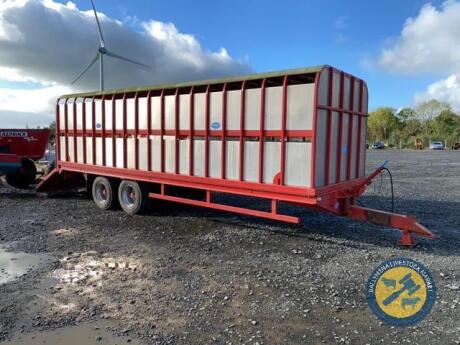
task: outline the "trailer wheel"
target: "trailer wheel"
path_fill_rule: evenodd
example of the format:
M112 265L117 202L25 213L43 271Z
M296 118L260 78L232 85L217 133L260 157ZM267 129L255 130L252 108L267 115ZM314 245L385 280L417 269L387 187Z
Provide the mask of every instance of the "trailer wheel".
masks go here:
M108 179L104 177L99 176L94 179L92 186L92 196L95 203L97 207L104 210L113 209L116 205L116 195L114 194L116 190L115 184Z
M121 207L127 214L132 215L142 213L145 209L149 202L148 191L145 187L133 181L123 180L120 184L118 190L118 197Z

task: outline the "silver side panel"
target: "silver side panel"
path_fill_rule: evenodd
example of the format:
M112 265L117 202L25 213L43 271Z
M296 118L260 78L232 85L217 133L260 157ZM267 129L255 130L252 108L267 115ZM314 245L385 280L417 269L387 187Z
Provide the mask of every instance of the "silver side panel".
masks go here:
M251 182L258 182L258 173L259 151L259 142L252 142L248 141L244 143L244 151L245 149L244 158L244 176L243 180Z
M286 161L285 184L293 186L305 186L310 187L311 161L311 143L301 142L288 142L286 145Z
M113 152L112 154L113 149L112 145L113 143L113 139L111 138L105 138L106 152L106 166L110 167L114 167L113 156Z
M265 102L265 129L270 130L277 130L281 129L282 100L282 85L277 87L268 87L265 91L266 95Z
M205 147L204 140L195 140L194 143L194 175L197 176L204 176L204 167Z
M237 180L239 179L239 151L240 143L237 141L227 141L226 144L226 179Z
M140 97L138 100L139 123L139 128L140 130L144 130L148 129L148 114L147 109L148 111L147 98L145 97Z
M165 168L165 172L170 173L174 173L175 171L175 141L176 141L174 136L165 136L164 139L164 150Z
M60 137L59 142L60 153L59 160L64 161L66 160L66 150L65 143L66 139L64 137Z
M203 93L197 93L194 97L194 129L197 130L204 130L205 128L206 110L206 95Z
M190 159L189 154L190 140L188 139L184 139L179 141L179 173L185 175L186 175L190 174L189 163Z
M344 95L343 108L349 110L350 108L350 99L351 83L351 79L348 77L350 76L345 76L344 79Z
M320 75L320 79L318 87L318 104L321 105L327 105L328 103L328 98L329 78L329 74L328 70L324 69L323 69Z
M211 92L210 95L210 118L209 129L212 130L221 130L222 128L222 121L223 99L223 93L221 92Z
M77 137L77 162L83 164L84 162L83 155L84 151L83 148L83 137Z
M241 101L241 91L239 90L227 91L227 130L239 130L240 128Z
M175 129L175 114L176 110L175 105L175 96L173 95L168 95L170 96L165 96L165 129L167 130L171 130Z
M151 102L152 123L152 129L156 129L157 130L161 129L161 98L159 97L152 97Z
M93 138L86 138L86 154L87 164L94 164L93 159Z
M102 138L98 137L97 137L95 141L96 141L96 165L102 165Z
M245 105L245 130L258 130L260 129L261 95L261 88L251 89L246 90Z
M333 107L338 108L340 104L340 73L334 71L333 76L333 86L332 105Z
M325 182L325 160L326 156L327 124L327 110L318 110L318 113L316 127L316 136L315 159L315 187L319 187L324 186Z
M128 138L127 141L127 167L130 169L135 169L135 142L134 138Z
M358 144L358 115L353 115L352 137L352 144L351 151L352 149L351 162L351 169L350 178L354 178L358 177L357 175L356 166L357 162Z
M278 142L266 142L264 146L264 161L263 165L264 169L264 177L263 182L269 184L274 182L274 178L280 171L280 154L281 144Z
M366 147L365 143L366 143L367 120L367 117L362 117L361 128L361 144L360 151L361 149L360 158L361 156L360 161L359 176L361 177L365 175L365 163Z
M191 96L188 94L183 94L185 95L180 95L180 106L179 125L179 129L182 130L186 130L190 129L190 102Z
M221 178L221 161L222 149L221 151L222 146L221 141L210 141L209 144L209 176L215 178Z
M160 172L161 170L161 143L160 145L161 140L160 136L152 136L151 140L152 150L151 149L152 156L152 170L156 172Z
M287 120L286 127L288 130L307 129L312 129L314 104L314 84L301 84L299 85L292 85L288 86L287 95Z
M330 156L329 177L329 183L331 184L336 182L337 170L336 172L337 167L337 163L338 157L337 158L338 144L338 138L339 132L338 134L339 124L339 112L332 112L331 122L331 126L332 134L330 138L330 151L329 158Z
M349 119L349 115L345 114L343 115L342 132L342 140L341 155L340 181L345 181L347 176L347 157L349 149L348 146L348 135Z

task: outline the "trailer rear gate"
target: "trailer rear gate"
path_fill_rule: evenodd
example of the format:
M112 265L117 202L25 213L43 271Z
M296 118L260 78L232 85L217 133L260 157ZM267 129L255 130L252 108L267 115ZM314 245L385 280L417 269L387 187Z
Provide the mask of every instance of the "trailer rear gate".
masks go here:
M47 191L58 185L62 187L67 179L75 183L83 180L77 175L100 176L157 184L161 188L150 197L297 223L300 218L277 213L277 202L282 201L303 205L341 215L345 215L362 219L363 215L354 202L371 180L365 176L366 135L368 110L368 91L364 81L330 66L306 68L232 78L62 96L56 104L57 139L57 170L38 187L38 191ZM212 196L214 192L227 193L264 198L271 201L271 211L267 212L213 203ZM205 200L194 200L175 195L167 195L170 185L202 190L207 194Z

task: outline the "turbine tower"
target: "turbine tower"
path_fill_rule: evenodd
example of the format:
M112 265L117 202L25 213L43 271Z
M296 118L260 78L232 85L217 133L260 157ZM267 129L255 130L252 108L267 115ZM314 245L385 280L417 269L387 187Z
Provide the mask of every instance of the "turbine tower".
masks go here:
M73 80L71 84L74 85L99 59L100 79L100 90L103 91L104 89L104 55L127 62L144 67L149 67L149 66L119 55L109 51L105 47L105 43L102 32L100 24L96 10L93 0L91 2L97 25L98 29L100 44L96 54L92 60L84 70L79 74L77 78Z

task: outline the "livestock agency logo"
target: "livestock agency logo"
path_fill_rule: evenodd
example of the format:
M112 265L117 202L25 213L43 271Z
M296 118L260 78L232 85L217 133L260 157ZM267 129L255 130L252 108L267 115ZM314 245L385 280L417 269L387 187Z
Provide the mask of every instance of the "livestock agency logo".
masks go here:
M396 258L384 262L379 265L370 276L367 285L367 298L370 307L377 317L387 324L395 326L410 326L422 320L430 311L435 301L436 293L436 289L435 284L428 270L421 264L413 260L405 258Z

